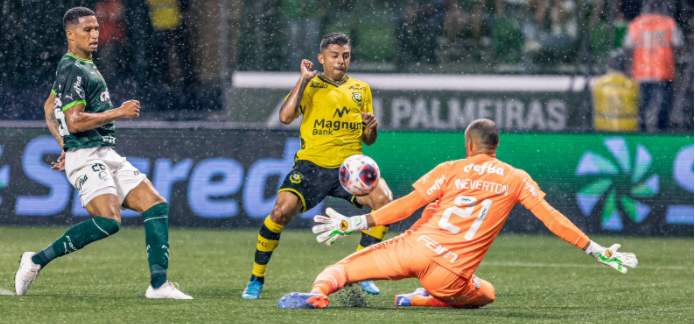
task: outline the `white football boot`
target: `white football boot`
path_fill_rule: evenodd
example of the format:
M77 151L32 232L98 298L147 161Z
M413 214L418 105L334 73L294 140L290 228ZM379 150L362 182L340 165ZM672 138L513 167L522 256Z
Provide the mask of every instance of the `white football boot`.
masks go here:
M20 259L19 267L15 275L15 292L17 296L21 296L26 294L32 283L37 277L41 268L40 264L36 264L32 261L32 257L36 254L33 252L24 252Z
M182 292L171 282L167 280L163 285L156 289L151 286L148 287L145 293L145 297L149 299L169 299L186 300L190 300L194 298Z

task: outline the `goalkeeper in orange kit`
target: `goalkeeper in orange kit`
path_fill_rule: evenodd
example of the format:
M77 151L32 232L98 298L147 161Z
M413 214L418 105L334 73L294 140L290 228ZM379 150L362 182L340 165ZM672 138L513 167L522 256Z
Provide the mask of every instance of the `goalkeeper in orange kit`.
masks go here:
M592 256L598 261L623 273L637 266L637 257L632 253L618 252L619 244L606 248L592 241L563 215L545 201L543 192L527 173L495 158L499 139L498 130L493 120L481 119L472 122L466 130L465 137L467 158L442 163L414 183L412 192L369 214L347 217L328 208L325 216L316 216L313 230L319 242L329 244L341 237L377 225L387 225L406 219L418 209L425 207L421 218L403 234L355 253L326 268L317 276L310 293L291 293L282 297L277 304L282 308L323 308L329 305L328 296L349 284L366 280L418 278L422 286L412 293L397 295L395 301L398 306L464 307L480 307L495 301L495 290L492 284L475 276L475 272L492 243L502 229L512 208L519 203L532 212L555 235Z

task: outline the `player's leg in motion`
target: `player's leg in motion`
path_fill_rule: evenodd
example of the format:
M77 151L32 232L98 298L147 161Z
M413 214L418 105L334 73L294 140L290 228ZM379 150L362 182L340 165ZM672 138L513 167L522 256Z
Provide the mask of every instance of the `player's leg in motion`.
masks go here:
M466 308L475 308L484 306L491 303L495 300L495 290L491 283L487 281L474 276L470 279L463 278L443 267L434 262L427 270L420 274L419 278L423 288L418 288L413 293L396 295L395 304L399 306L447 307Z
M368 206L373 210L379 209L393 200L391 191L384 179L380 179L376 188L368 195L356 198L358 203ZM372 227L367 230L362 231L361 238L356 250L358 251L374 244L381 242L384 238L389 229L388 226L380 225ZM371 295L378 295L380 292L379 288L370 279L359 283L362 289L367 293Z
M260 298L265 279L266 269L273 252L277 247L279 243L281 233L285 226L295 215L299 213L303 205L296 193L288 191L280 191L274 206L270 214L265 218L258 235L251 277L247 285L242 294L242 298L247 299L256 299Z
M139 182L127 195L124 202L126 207L142 214L145 232L146 248L150 273L150 286L146 289L145 297L153 299L192 299L192 297L182 292L167 280L167 274L169 258L168 223L169 205L163 197L158 193L149 180L145 179Z
M118 196L114 194L101 194L91 199L85 207L92 217L89 219L74 225L48 247L38 253L26 252L21 256L19 268L15 276L15 289L17 295L24 295L41 270L54 259L81 249L91 243L102 239L114 234L119 231L121 221ZM108 192L107 189L101 192Z
M316 278L310 293L292 293L284 295L278 302L278 306L282 308L325 308L328 304L328 296L340 290L346 285L367 280L397 280L410 277L415 277L431 262L426 256L417 253L407 242L407 238L402 235L369 247L354 253L335 264L327 267Z

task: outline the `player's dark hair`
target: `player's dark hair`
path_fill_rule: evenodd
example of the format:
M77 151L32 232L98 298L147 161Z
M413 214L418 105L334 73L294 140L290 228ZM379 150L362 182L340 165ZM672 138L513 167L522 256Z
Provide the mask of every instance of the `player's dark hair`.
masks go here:
M487 119L476 119L470 123L466 130L469 135L471 139L476 139L479 145L483 146L489 149L495 149L499 143L499 132L494 121Z
M346 34L340 33L331 33L322 37L320 44L320 49L321 51L327 48L329 45L334 44L342 46L345 45L351 45L351 39Z
M63 18L63 24L66 29L68 25L77 24L79 23L79 18L83 17L92 16L96 16L95 12L88 8L84 7L74 7L66 11Z

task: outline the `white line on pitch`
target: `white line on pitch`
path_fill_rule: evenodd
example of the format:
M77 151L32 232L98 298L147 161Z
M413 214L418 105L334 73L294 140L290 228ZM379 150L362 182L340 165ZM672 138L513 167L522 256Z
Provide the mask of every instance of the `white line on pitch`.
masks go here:
M15 294L14 292L4 289L0 288L0 296L14 296Z

